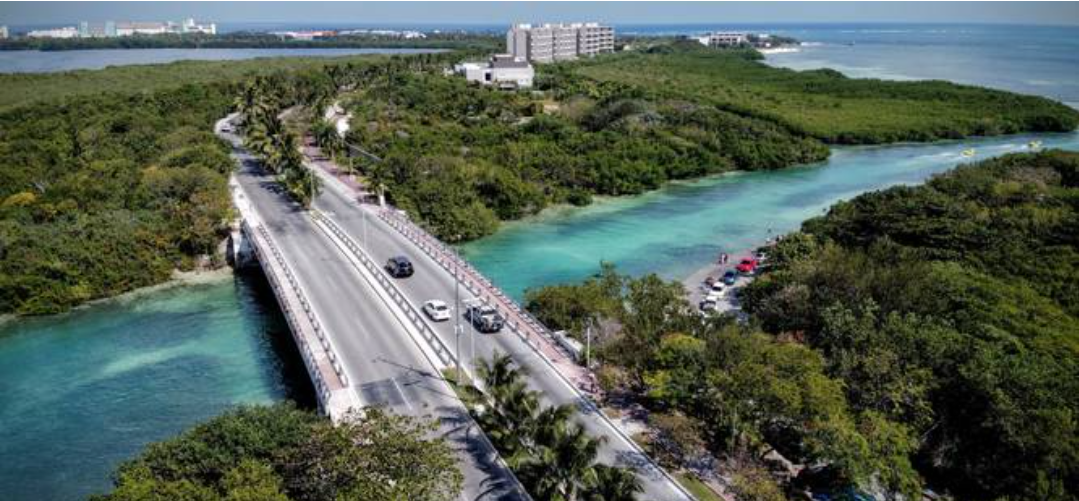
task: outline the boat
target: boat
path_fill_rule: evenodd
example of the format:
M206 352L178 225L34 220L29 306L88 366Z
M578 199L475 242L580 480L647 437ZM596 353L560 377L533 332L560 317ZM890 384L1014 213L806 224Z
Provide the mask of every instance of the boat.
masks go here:
M976 154L976 150L973 148L968 148L970 149L963 150L961 154L964 157L972 157Z
M1038 140L1033 140L1028 143L1028 148L1033 149L1038 149L1042 147L1042 142Z

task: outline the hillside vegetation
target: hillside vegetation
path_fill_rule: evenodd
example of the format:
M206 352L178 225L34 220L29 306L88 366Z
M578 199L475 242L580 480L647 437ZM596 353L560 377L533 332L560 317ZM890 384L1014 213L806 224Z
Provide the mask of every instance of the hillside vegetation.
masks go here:
M907 82L848 78L833 70L797 71L772 67L761 62L756 52L710 50L691 43L657 47L650 53L626 53L553 69L557 73L576 74L591 80L636 86L647 95L683 99L700 104L707 103L738 114L766 119L829 143L879 143L952 139L974 135L994 135L1030 131L1070 131L1079 126L1079 112L1049 99L939 81Z

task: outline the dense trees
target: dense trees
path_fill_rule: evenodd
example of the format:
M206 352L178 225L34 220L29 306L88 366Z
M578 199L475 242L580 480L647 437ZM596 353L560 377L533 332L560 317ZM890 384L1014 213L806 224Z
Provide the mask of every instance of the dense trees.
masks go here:
M467 85L463 80L425 73L398 73L393 79L378 80L358 90L350 102L355 119L348 139L380 156L385 162L370 167L369 177L387 185L392 201L416 215L443 238L452 241L480 237L493 231L499 219L516 219L536 212L553 202L588 203L592 194L627 195L654 189L670 179L699 176L734 169L773 169L827 158L827 149L815 140L795 135L765 120L744 117L710 106L681 101L637 99L633 89L618 88L605 95L568 97L557 103L525 93L506 93Z
M609 86L633 86L650 99L678 99L702 105L708 104L747 117L756 117L830 143L880 143L958 138L974 135L991 135L1031 131L1071 131L1079 124L1079 112L1048 99L938 81L907 82L848 78L833 70L795 71L770 67L758 61L759 55L752 51L720 51L707 49L695 43L686 43L653 53L629 53L554 68L558 74L578 80L575 85L591 92Z
M176 268L190 269L201 256L214 256L230 211L226 180L232 164L225 149L209 131L214 119L228 109L228 88L184 86L174 90L126 96L104 95L22 107L0 113L0 240L0 312L35 314L57 312L82 302L161 282Z
M846 382L845 393L853 408L879 416L878 423L908 429L913 460L926 477L967 499L1073 499L1079 488L1079 441L1074 417L1079 411L1079 323L1075 299L1079 276L1076 243L1079 217L1074 201L1078 192L1079 154L1049 152L1009 156L955 169L918 187L901 187L865 195L833 207L826 216L805 222L803 232L778 247L788 258L750 287L747 304L766 329L778 333L795 333L825 357L827 373Z
M685 300L681 284L665 282L654 276L635 278L619 276L607 265L601 274L579 285L557 286L529 291L527 307L555 328L575 329L582 322L595 322L601 360L600 381L611 393L632 395L655 411L652 422L657 434L651 439L654 454L675 468L700 455L702 447L723 458L746 477L745 489L773 492L778 487L759 484L765 480L755 473L775 453L797 464L812 465L796 481L818 490L841 489L854 484L868 489L878 485L890 491L912 495L921 485L909 462L909 438L874 415L858 413L846 402L842 381L826 373L825 359L808 347L776 339L725 318L702 319ZM565 309L576 297L580 304L569 310Z
M423 38L404 38L399 36L374 34L360 34L320 38L316 40L296 40L266 33L232 32L215 35L187 34L146 35L103 38L82 38L62 39L40 38L20 38L0 40L0 50L40 50L45 51L117 49L199 48L203 49L230 48L390 48L459 50L468 49L489 52L500 50L504 42L499 36L462 32L449 32L429 33Z
M652 277L621 278L609 268L581 284L547 287L526 293L526 306L552 327L574 330L599 318L601 380L610 390L627 389L652 408L661 456L677 464L693 444L692 431L697 430L711 451L732 462L735 491L749 499L779 499L767 469L794 474L770 453L806 466L784 488L842 491L852 486L884 495L916 494L924 482L964 500L1074 500L1079 488L1079 440L1074 417L1079 410L1079 332L1076 303L1079 174L1079 153L1052 152L1013 155L957 168L918 187L897 187L836 204L825 216L810 220L771 250L771 268L743 292L753 323L743 327L726 318L700 320L671 285Z
M452 448L441 438L429 438L433 424L372 408L336 426L309 412L296 409L287 403L269 407L244 407L201 424L175 438L150 445L141 455L120 465L114 481L116 487L111 493L94 497L98 501L289 501L423 499L428 500L458 499L462 481Z
M631 501L642 488L632 471L595 463L601 441L588 436L584 429L570 420L576 411L570 406L542 407L539 393L528 389L522 370L514 365L510 356L497 354L491 360L480 360L476 370L481 384L465 388L466 400L478 423L516 474L532 497L538 501Z

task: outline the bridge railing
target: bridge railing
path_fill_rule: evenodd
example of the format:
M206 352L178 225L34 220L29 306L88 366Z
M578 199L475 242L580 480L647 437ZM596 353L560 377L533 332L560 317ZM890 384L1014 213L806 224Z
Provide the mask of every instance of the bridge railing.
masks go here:
M349 386L349 379L307 298L276 244L264 226L259 225L252 231L251 225L245 220L242 224L244 231L253 238L263 241L269 250L269 256L259 244L251 245L267 273L265 273L278 298L282 310L298 344L302 358L307 366L321 404L329 401L331 390L321 371L319 362L307 338L299 315L306 319L331 364L334 372L343 387ZM302 311L298 311L286 297L286 286L295 296ZM284 277L279 277L274 268L280 269Z
M317 221L323 224L335 235L372 275L378 284L397 305L401 308L409 322L418 330L428 344L436 353L442 363L448 366L455 365L457 361L454 354L424 320L422 315L386 274L382 268L370 258L366 252L335 222L325 216L317 210L312 210L311 215Z
M456 251L428 233L411 221L399 215L392 209L379 210L379 217L421 249L433 260L449 272L458 274L461 284L483 302L493 306L507 319L506 326L536 352L543 352L532 334L543 336L552 342L548 345L560 353L572 359L573 355L563 348L556 334L472 266L469 262L459 257ZM463 277L459 274L464 271Z

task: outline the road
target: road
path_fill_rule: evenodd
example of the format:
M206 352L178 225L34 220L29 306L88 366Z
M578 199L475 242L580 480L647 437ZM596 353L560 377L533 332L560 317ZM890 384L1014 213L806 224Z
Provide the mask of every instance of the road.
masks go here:
M579 409L578 422L593 436L603 437L605 441L599 455L602 463L633 468L637 472L645 491L641 499L669 501L693 499L683 491L607 420L561 377L520 338L506 330L495 334L482 334L473 331L462 318L465 334L461 340L461 361L469 367L476 358L489 358L496 352L510 354L519 365L528 371L530 386L541 393L544 403L550 405L571 405ZM442 299L453 307L455 295L455 281L452 275L398 232L378 218L375 206L357 203L345 188L328 179L314 205L337 224L367 251L375 262L382 263L395 255L405 255L414 263L415 273L412 277L395 281L399 288L417 307L428 299ZM433 329L452 350L455 345L454 322L428 322ZM462 286L460 291L462 300L473 298Z
M233 135L221 131L219 122L217 132L232 144L239 168L235 176L261 217L296 277L329 338L362 404L383 406L397 414L434 417L439 423L439 433L446 437L460 456L459 464L465 476L465 489L460 498L469 500L522 499L520 487L509 470L497 462L497 455L448 385L396 318L388 313L386 307L367 281L358 273L341 250L317 228L305 210L282 193L278 184L259 167L257 162L240 148L240 139Z

